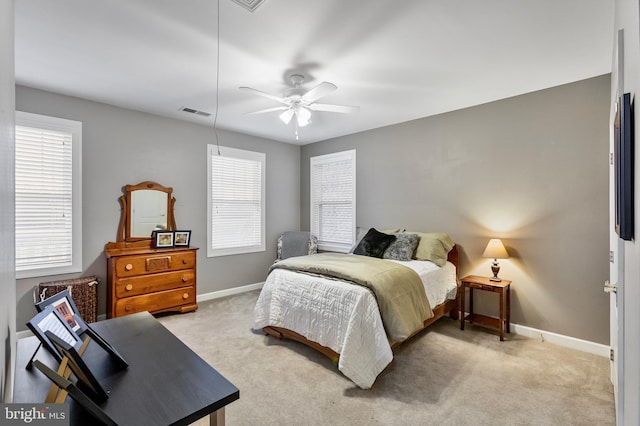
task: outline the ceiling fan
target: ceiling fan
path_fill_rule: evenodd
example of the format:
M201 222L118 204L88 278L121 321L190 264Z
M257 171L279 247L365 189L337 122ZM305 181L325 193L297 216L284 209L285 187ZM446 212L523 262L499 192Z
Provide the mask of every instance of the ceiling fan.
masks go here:
M328 82L322 82L306 92L301 86L304 80L304 76L299 74L293 74L289 77L294 87L285 92L284 96L278 96L248 87L240 87L241 90L253 93L284 104L281 106L259 110L247 114L259 114L279 111L283 112L278 116L285 124L289 124L294 116L297 118L295 122L297 127L303 127L309 124L312 111L320 111L342 113L353 113L359 111L359 107L351 106L327 104L316 103L315 101L337 90L337 86Z

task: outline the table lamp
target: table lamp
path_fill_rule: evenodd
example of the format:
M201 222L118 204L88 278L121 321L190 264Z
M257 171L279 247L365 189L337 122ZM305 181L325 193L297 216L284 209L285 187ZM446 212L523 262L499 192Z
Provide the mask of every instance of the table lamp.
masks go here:
M491 265L491 269L493 273L493 277L490 278L490 281L498 282L503 281L498 276L498 274L500 267L497 259L504 259L509 258L509 255L500 239L491 239L487 245L481 257L488 258L493 258L494 260Z

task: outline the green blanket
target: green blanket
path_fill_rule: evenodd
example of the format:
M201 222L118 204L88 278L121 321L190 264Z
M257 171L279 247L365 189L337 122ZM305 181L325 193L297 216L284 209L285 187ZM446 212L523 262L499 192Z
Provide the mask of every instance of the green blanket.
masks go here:
M377 300L383 322L391 344L403 341L422 328L425 320L434 316L432 311L419 275L412 269L400 264L386 260L370 257L357 255L333 253L322 253L313 255L293 257L283 260L272 265L271 270L280 268L294 271L346 280L368 288L372 290Z

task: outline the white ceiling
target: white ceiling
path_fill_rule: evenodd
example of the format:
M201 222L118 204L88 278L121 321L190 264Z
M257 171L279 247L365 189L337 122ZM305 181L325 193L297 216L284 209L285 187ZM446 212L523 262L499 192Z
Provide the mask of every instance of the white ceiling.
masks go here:
M184 0L15 0L16 83L23 85L202 124L213 126L215 114L207 118L179 111L183 106L214 113L218 104L217 127L286 142L304 144L446 112L609 73L612 61L614 1L602 0L267 0L252 13L228 0ZM320 102L361 106L357 114L314 112L311 125L300 129L300 140L296 142L293 122L287 126L278 119L278 113L246 115L250 111L278 106L274 101L238 90L241 85L280 95L288 88L290 73L306 75L305 89L327 80L339 88ZM218 6L220 11L219 80L216 76L218 67Z

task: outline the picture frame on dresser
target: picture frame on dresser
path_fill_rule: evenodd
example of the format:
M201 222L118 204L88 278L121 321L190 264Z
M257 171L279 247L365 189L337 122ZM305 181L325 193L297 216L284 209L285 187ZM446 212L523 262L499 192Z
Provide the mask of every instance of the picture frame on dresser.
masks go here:
M174 231L174 246L177 247L189 247L190 242L191 232L190 230L178 230Z
M152 241L154 248L174 248L174 231L153 231L152 236Z

